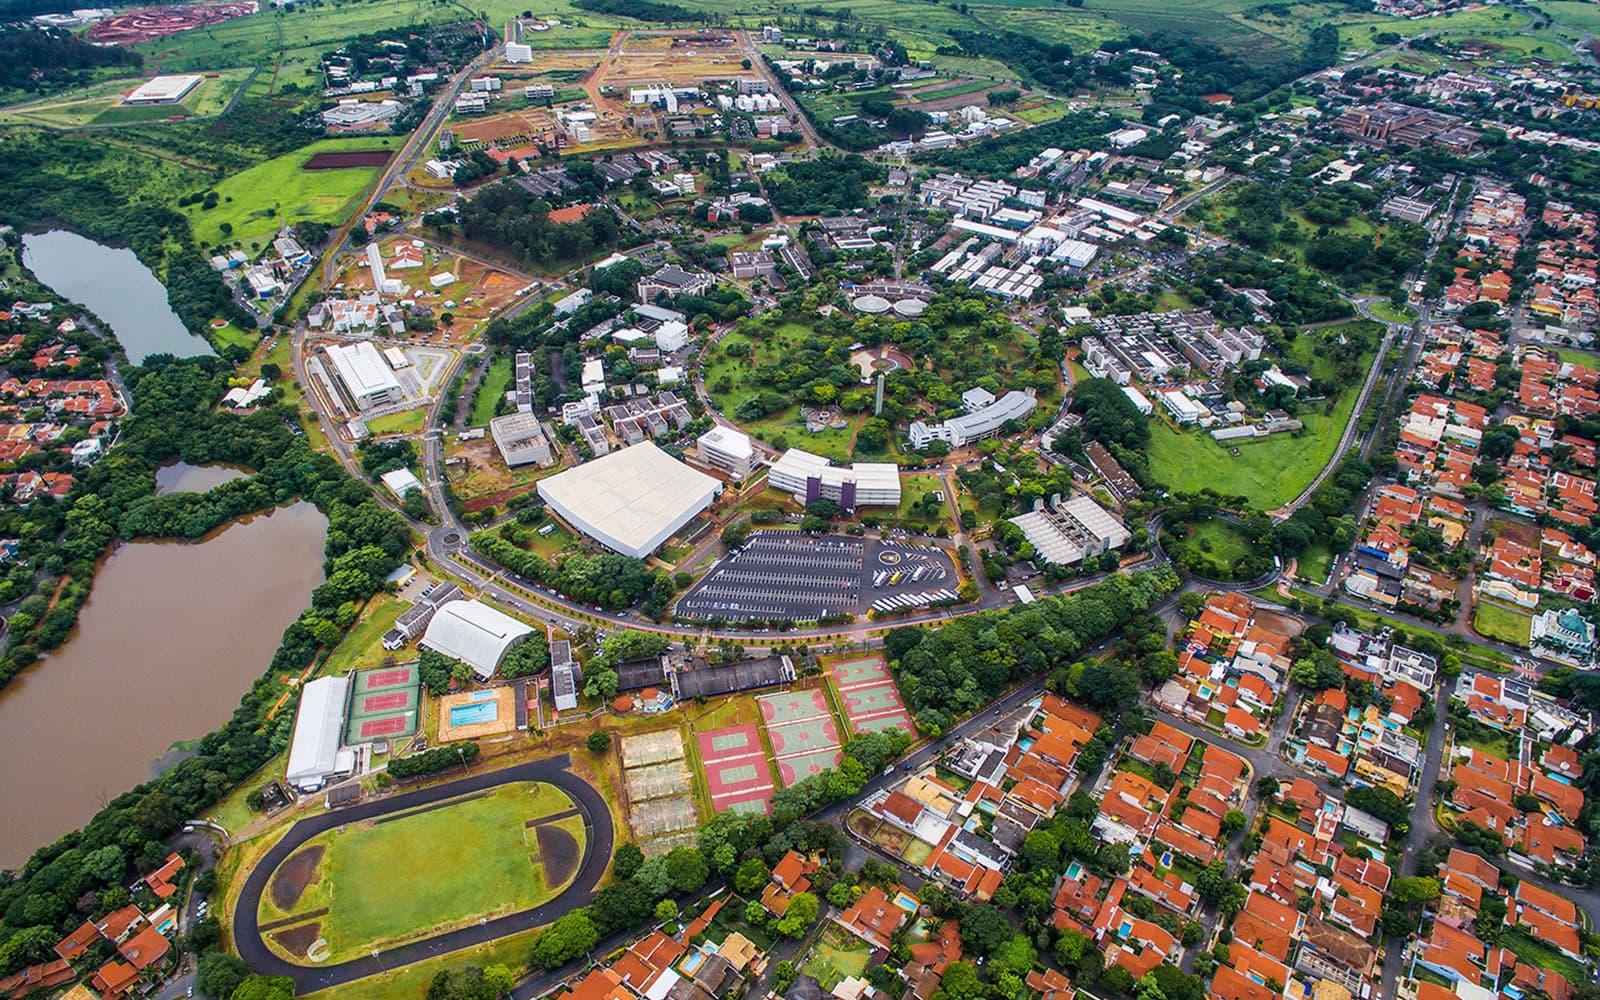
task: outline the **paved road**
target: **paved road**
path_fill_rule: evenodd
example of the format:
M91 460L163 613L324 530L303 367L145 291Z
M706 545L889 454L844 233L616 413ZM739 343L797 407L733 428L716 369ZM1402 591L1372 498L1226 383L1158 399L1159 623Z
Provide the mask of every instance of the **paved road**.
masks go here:
M244 961L261 974L290 977L301 994L341 985L399 967L546 925L589 901L610 863L614 847L614 831L609 808L597 789L570 773L570 756L564 755L481 773L452 782L314 816L299 822L253 867L237 902L233 922L236 947ZM310 967L293 964L273 954L262 938L258 918L259 903L274 870L312 837L336 827L434 803L516 781L541 781L557 786L571 797L584 818L588 835L578 873L565 891L539 906L334 965Z

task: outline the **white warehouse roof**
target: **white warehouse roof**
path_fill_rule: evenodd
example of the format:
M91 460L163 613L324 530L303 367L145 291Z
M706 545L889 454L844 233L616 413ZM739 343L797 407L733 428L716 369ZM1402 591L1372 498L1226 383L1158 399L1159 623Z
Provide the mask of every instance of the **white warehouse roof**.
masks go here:
M539 495L568 523L613 551L642 559L713 502L720 488L719 481L676 460L647 440L538 482Z
M349 770L354 757L348 750L341 755L340 740L349 685L348 677L329 677L314 680L304 685L297 713L287 765L286 780L300 788L319 788L329 776Z
M439 607L429 624L419 645L469 664L480 677L487 678L494 673L509 648L519 639L533 632L532 627L488 605L472 600L454 600Z
M327 349L327 355L333 364L338 375L353 396L358 397L390 391L399 392L401 388L392 370L377 347L368 340L350 344L332 344Z

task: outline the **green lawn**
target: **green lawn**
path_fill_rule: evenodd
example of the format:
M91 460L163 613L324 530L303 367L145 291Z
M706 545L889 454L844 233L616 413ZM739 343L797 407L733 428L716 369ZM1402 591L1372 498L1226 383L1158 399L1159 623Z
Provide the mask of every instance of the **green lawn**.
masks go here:
M1319 543L1313 545L1300 557L1298 565L1298 575L1302 578L1318 584L1325 582L1331 569L1332 553L1325 545Z
M417 433L423 430L426 418L426 407L415 407L414 408L382 416L366 421L369 432L375 435L390 434L406 434Z
M1384 301L1375 303L1370 306L1371 313L1378 318L1387 322L1398 323L1409 323L1415 321L1418 317L1417 311L1409 306L1397 308L1390 302Z
M309 913L326 908L320 931L332 950L326 961L335 962L489 917L525 910L555 896L564 885L547 885L530 820L573 809L571 798L554 786L532 782L518 782L394 819L331 830L312 839L303 850L320 846L326 849L314 879L292 912ZM580 857L584 835L580 816L557 822L578 839ZM270 890L262 899L262 922L282 917L272 904Z
M814 978L821 984L824 990L830 990L845 978L851 976L859 977L863 975L871 953L863 942L830 928L812 948L809 958L801 968L801 972Z
M1554 970L1567 977L1569 982L1584 982L1593 971L1584 963L1571 959L1546 943L1533 938L1524 929L1509 930L1502 932L1501 944L1517 955L1518 959L1536 967Z
M302 221L315 221L341 225L356 208L361 194L376 180L382 168L368 167L307 171L301 168L316 152L397 149L400 138L386 137L357 140L322 140L285 155L271 159L222 180L213 186L220 200L216 208L205 210L198 204L179 209L190 217L198 240L211 245L240 243L246 250L256 245L264 246L277 233L280 223L291 226ZM224 222L232 227L231 233L222 232Z
M1196 523L1183 545L1184 549L1198 552L1198 564L1195 568L1209 578L1226 580L1233 577L1238 563L1253 554L1253 545L1238 527L1230 522L1213 518Z
M1562 347L1556 349L1560 361L1579 365L1591 368L1600 368L1600 354L1584 351L1579 349Z
M1302 414L1305 431L1279 434L1263 439L1227 442L1240 453L1236 457L1201 428L1178 431L1160 419L1153 423L1149 454L1152 474L1175 492L1194 492L1209 487L1221 494L1246 496L1254 509L1273 510L1297 497L1331 458L1354 405L1355 392L1351 391L1340 402L1331 418L1319 412Z
M322 671L324 675L345 675L356 669L380 665L387 652L383 649L381 640L384 633L390 629L407 604L401 600L385 595L374 597L365 610L363 618L348 632L329 657Z
M1525 648L1530 641L1531 616L1519 610L1488 600L1479 600L1474 611L1473 626L1479 634Z
M486 426L494 416L497 406L510 384L514 374L514 361L510 355L503 354L496 357L485 374L471 412L470 419L470 426Z

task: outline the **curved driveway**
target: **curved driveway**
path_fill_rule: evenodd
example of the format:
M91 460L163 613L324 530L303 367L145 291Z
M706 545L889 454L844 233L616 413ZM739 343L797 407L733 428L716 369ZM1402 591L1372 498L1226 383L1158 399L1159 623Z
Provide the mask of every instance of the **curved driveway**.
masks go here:
M483 773L422 790L319 815L300 821L256 864L245 883L233 916L235 944L242 959L260 974L292 978L299 995L332 987L443 954L479 945L516 933L540 927L589 902L612 857L615 833L607 803L595 788L569 771L570 755L563 755ZM585 821L587 835L582 861L572 883L554 898L538 906L333 965L307 966L291 963L272 952L261 936L258 917L260 902L275 869L314 836L340 826L420 807L517 781L539 781L555 785L571 797Z

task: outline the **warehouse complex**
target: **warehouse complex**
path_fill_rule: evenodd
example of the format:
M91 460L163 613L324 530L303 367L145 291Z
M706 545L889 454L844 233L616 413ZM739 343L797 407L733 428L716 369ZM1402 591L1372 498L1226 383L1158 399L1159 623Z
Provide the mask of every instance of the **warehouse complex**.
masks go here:
M474 600L455 600L440 606L435 612L418 646L467 663L480 678L485 680L492 676L509 649L520 639L534 631L530 626L490 606Z
M835 466L824 457L798 449L789 449L769 468L770 487L792 494L797 501L808 503L821 499L831 500L846 512L864 506L898 506L902 497L898 466L892 463L855 463L847 467Z
M1063 503L1058 495L1053 495L1047 505L1043 500L1036 501L1034 510L1010 519L1023 533L1041 561L1057 565L1069 565L1124 547L1131 538L1131 532L1115 517L1086 495L1075 496Z
M648 440L620 450L538 482L538 493L548 506L571 526L614 552L643 559L711 504L720 492L721 482L676 460Z

